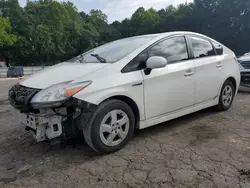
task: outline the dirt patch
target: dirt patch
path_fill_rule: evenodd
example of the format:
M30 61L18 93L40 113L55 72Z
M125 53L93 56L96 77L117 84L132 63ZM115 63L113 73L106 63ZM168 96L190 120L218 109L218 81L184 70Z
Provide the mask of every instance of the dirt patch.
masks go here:
M218 130L213 129L213 127L211 126L204 125L200 125L191 128L192 132L191 134L193 138L189 143L189 145L194 146L195 146L201 143L208 142L209 140L218 138L219 134Z
M9 101L7 100L0 100L0 105L10 104L9 103Z

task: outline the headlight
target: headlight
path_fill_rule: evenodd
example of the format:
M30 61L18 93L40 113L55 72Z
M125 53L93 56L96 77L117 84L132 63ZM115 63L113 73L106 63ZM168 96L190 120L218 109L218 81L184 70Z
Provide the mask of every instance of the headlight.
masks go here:
M93 82L89 81L86 81L88 82L72 83L66 82L53 85L47 88L42 90L39 92L32 98L31 103L33 107L33 108L37 109L40 108L53 107L57 107L61 105L68 99L72 96L88 86Z

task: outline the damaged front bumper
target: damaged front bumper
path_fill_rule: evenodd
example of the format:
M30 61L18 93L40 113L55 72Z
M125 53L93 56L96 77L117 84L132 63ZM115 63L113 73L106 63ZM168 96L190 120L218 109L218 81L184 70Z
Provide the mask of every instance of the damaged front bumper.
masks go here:
M12 108L12 113L15 118L21 125L25 126L26 130L31 131L36 141L39 142L47 140L51 140L53 139L61 136L63 132L62 124L65 119L63 116L57 115L51 110L50 109L42 110L41 109L41 113L37 114L29 113L22 113L18 110L14 108Z
M61 137L66 138L71 138L75 136L82 131L82 127L87 123L89 118L92 113L96 109L96 105L87 102L72 98L59 108L54 108L40 109L39 112L36 109L35 113L31 112L22 112L16 108L12 107L12 111L13 115L18 122L25 127L26 130L32 132L35 139L38 142L50 140Z
M72 137L78 132L82 130L82 127L87 123L88 119L92 112L96 110L96 105L71 97L60 106L56 108L51 107L36 109L29 103L32 98L39 90L25 87L20 85L14 85L9 92L9 99L12 109L13 115L17 121L23 125L27 130L32 132L36 141L39 142L48 140L52 140L61 136Z

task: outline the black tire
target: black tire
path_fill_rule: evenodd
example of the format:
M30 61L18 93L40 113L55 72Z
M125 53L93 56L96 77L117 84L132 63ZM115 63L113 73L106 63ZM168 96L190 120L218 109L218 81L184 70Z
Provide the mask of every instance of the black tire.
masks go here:
M216 107L217 110L222 111L226 111L231 108L235 95L235 91L236 89L232 82L230 80L226 80L222 87L219 99L219 103ZM223 94L223 90L228 86L230 86L232 89L233 95L232 93L232 98L230 104L226 106L223 102L223 98L222 100Z
M135 125L135 117L132 110L129 105L123 102L123 101L112 99L113 100L108 100L102 103L98 106L96 110L91 116L89 119L88 123L83 127L83 131L84 137L88 145L94 150L100 153L106 154L115 152L123 148L131 139L134 131ZM127 114L129 121L129 130L127 135L123 141L119 144L115 146L108 146L104 144L101 140L100 135L100 126L101 122L105 115L112 111L113 110L121 110Z

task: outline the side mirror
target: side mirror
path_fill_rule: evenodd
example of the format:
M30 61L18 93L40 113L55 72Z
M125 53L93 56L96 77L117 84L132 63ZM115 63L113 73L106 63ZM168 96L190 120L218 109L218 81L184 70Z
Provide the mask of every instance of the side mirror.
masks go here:
M167 61L164 57L158 56L153 56L149 58L146 62L146 67L149 69L154 69L166 67L167 63Z

